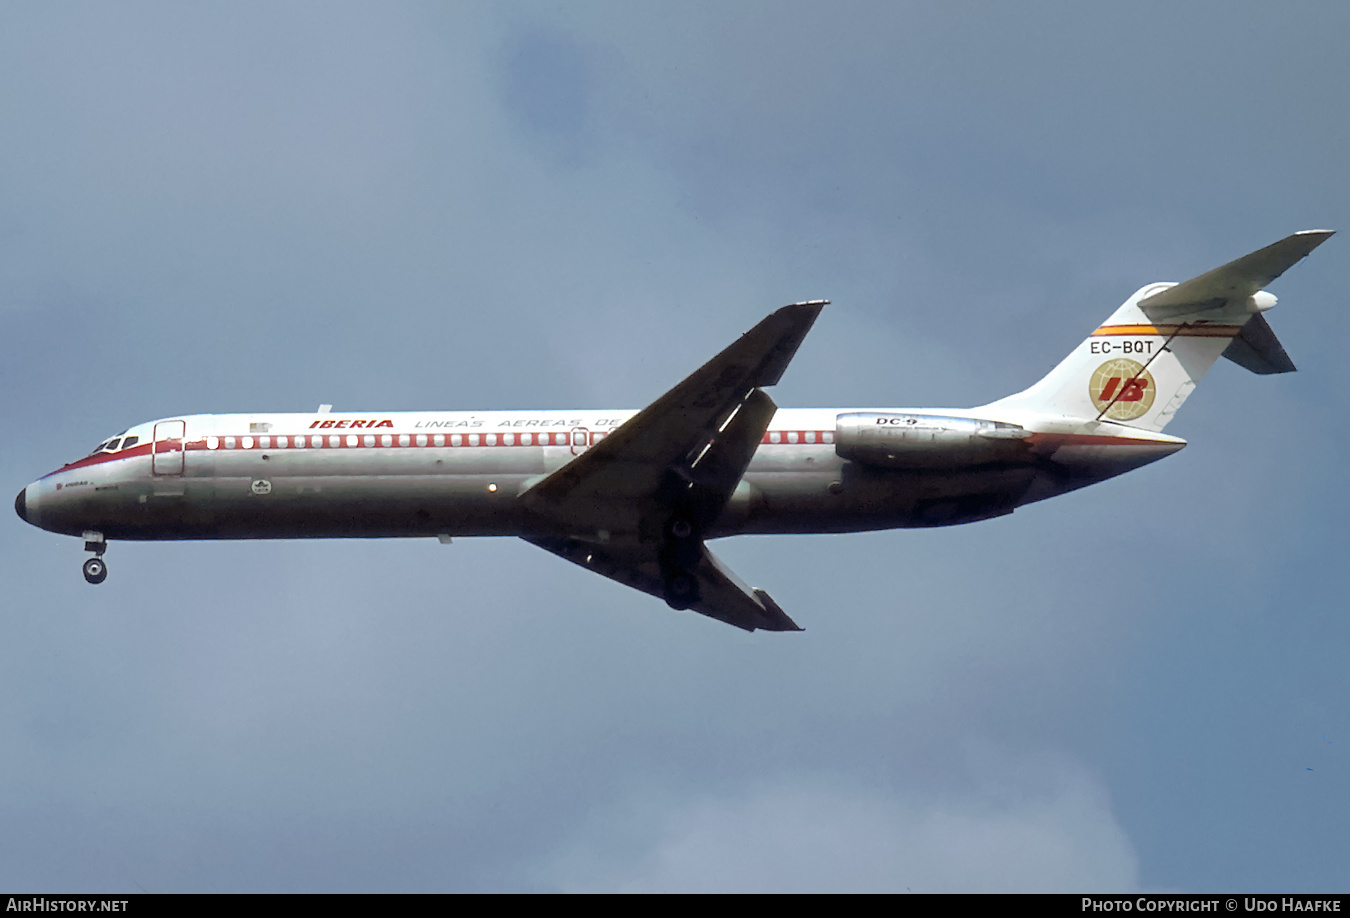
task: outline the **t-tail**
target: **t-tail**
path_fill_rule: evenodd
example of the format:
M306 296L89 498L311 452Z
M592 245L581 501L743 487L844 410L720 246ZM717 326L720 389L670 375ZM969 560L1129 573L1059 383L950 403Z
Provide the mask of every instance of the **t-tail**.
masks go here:
M1162 431L1216 360L1223 356L1258 374L1292 372L1295 367L1262 314L1276 304L1276 297L1263 289L1333 234L1322 229L1298 232L1271 245L1182 283L1152 283L1139 290L1045 377L1027 390L993 403L1002 408L1083 422L1112 422L1148 431Z

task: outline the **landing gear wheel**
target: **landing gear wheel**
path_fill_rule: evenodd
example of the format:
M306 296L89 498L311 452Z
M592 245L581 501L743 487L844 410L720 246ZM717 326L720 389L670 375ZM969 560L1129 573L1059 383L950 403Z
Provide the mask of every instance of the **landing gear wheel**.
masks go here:
M680 572L686 572L696 567L702 554L702 545L694 525L684 516L676 516L667 522L664 530L665 536L660 554L660 558L663 574L668 577Z
M669 579L667 583L667 589L672 596L683 599L692 596L695 589L695 585L693 580L688 574L677 574Z
M697 586L693 577L684 573L676 573L666 579L664 586L664 597L667 603L671 608L682 611L691 607L698 598Z
M681 517L676 517L668 523L667 530L669 536L676 540L684 540L690 538L693 534L694 530L692 525L689 520Z
M83 565L83 574L87 582L94 584L102 583L107 578L107 567L101 558L96 557L87 559Z

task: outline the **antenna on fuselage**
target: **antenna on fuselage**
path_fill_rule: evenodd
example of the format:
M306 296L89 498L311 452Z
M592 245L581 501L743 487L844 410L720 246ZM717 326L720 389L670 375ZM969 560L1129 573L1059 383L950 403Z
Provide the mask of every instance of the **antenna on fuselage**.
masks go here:
M333 406L330 404L320 404L318 407L317 413L321 415L328 414L331 410Z

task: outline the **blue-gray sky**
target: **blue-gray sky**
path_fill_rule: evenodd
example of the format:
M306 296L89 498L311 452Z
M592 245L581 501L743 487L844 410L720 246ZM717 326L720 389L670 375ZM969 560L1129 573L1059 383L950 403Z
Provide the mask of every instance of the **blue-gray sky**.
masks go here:
M46 890L1345 890L1350 859L1350 737L1346 568L1346 239L1338 235L1278 282L1272 322L1301 372L1263 379L1221 362L1169 429L1192 445L1160 464L996 521L948 530L727 540L718 553L807 627L803 635L744 634L627 590L513 540L113 544L108 582L94 590L79 577L80 545L10 520L1 527L0 888ZM13 491L131 423L188 412L642 406L779 304L820 296L833 300L773 396L782 405L966 406L1031 384L1143 282L1184 279L1302 228L1350 228L1350 9L1342 3L563 3L559 4L6 4L0 26L0 468Z

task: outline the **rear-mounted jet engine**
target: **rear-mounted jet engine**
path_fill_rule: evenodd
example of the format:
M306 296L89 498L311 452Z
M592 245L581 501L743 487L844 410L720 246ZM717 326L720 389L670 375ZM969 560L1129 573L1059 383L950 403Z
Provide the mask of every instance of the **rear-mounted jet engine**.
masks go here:
M961 417L900 413L852 412L837 415L835 440L837 456L861 464L891 468L920 469L951 469L1030 458L1026 439L1031 433L1017 424Z

